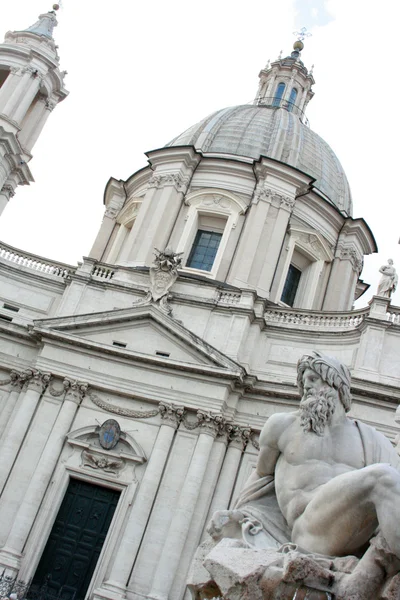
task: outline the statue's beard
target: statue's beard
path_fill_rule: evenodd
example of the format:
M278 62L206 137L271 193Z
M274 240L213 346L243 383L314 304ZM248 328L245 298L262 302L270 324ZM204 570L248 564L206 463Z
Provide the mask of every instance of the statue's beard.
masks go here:
M330 423L335 410L337 395L337 391L329 387L321 391L317 394L312 388L304 393L303 397L300 403L300 409L301 413L300 418L304 432L313 432L320 436L323 436L326 425Z

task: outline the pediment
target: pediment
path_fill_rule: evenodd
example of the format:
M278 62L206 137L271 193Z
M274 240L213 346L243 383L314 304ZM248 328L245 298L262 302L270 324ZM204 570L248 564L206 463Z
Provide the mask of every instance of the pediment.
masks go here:
M74 339L91 344L99 349L117 352L177 363L185 363L190 365L219 367L239 372L243 371L239 365L210 345L153 305L95 313L55 318L36 320L34 326L34 331L39 334L56 333L62 336L71 343Z

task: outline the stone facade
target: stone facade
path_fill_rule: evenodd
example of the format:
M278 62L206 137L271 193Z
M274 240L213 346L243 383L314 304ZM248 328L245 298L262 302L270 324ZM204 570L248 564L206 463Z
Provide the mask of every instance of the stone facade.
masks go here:
M313 186L312 178L294 167L264 156L259 160L202 151L189 145L168 147L148 153L150 166L132 175L125 183L110 179L105 190L105 215L90 255L76 266L54 262L2 244L0 248L0 421L1 433L0 566L27 582L35 573L71 479L120 492L118 504L87 589L87 598L188 600L187 575L194 552L205 535L206 522L215 510L229 508L255 464L260 429L271 414L295 409L299 400L296 384L296 362L301 355L315 348L341 359L352 369L353 416L375 426L397 444L396 408L400 399L400 308L390 305L390 298L374 297L367 309L351 310L356 291L366 287L359 279L363 256L377 250L372 234L364 219L354 219ZM210 271L188 267L187 262L197 230L220 232L220 244ZM280 301L290 264L303 271L293 308ZM101 446L100 427L110 419L116 420L122 433L112 450ZM300 97L303 107L312 95L308 86ZM162 273L162 295L155 279L155 271Z

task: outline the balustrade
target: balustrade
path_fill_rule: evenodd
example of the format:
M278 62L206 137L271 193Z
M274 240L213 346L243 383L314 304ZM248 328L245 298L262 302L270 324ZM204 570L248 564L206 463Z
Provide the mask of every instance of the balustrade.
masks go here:
M10 246L4 244L0 244L0 258L16 265L22 266L36 271L50 275L52 275L65 279L73 269L71 266L55 262L48 262L32 254L24 253Z
M265 312L264 316L266 323L270 323L280 325L295 325L307 328L335 329L349 329L358 327L367 316L369 312L369 307L360 311L356 311L349 313L329 313L301 311L295 311L274 309L270 309Z

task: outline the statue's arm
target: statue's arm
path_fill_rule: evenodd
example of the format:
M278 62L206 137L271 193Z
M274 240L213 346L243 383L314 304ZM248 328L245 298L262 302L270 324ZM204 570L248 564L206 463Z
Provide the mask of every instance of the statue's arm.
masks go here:
M276 414L270 417L264 426L261 433L259 442L260 446L260 450L257 463L256 470L257 476L262 477L274 474L276 464L281 452L279 446L279 439L284 428L283 422L286 415Z

